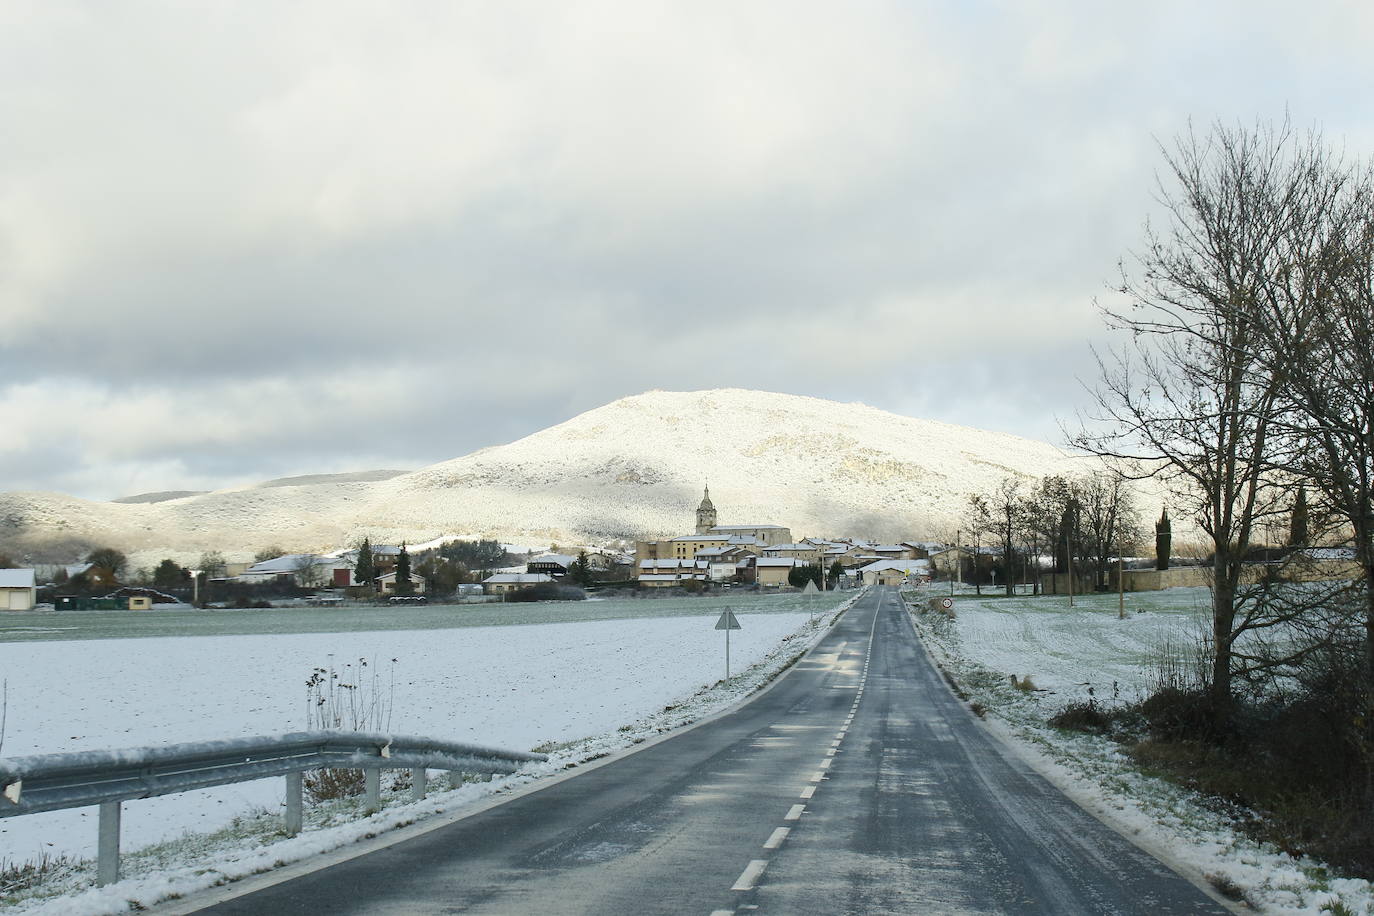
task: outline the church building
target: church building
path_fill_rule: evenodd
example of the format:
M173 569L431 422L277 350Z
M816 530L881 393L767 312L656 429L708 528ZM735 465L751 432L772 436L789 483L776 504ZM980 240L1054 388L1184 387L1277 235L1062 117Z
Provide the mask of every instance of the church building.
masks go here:
M638 542L636 546L636 561L667 559L691 560L704 550L717 552L738 547L756 555L769 546L791 543L792 537L789 527L774 525L719 525L717 511L710 497L708 485L696 510L695 533L666 540Z

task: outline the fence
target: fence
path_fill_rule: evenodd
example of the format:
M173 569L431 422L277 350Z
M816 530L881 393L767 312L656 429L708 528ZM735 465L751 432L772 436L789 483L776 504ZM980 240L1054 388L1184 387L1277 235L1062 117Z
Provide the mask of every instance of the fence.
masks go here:
M121 804L125 801L277 776L286 776L285 830L293 836L301 831L303 816L303 772L320 768L356 768L365 773L365 809L370 813L380 808L380 776L383 769L411 769L411 797L416 800L426 797L427 768L485 774L513 774L525 763L548 759L543 755L413 737L348 731L318 731L130 749L74 752L0 759L0 818L68 808L99 805L97 883L102 885L118 881Z

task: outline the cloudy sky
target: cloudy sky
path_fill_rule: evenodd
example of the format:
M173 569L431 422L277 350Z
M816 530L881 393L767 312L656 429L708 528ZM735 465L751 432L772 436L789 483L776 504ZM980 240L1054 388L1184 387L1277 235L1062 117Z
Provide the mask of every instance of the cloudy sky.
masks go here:
M1368 3L752 2L243 2L0 0L0 489L53 489L99 499L163 489L207 489L293 474L421 466L524 435L614 399L648 390L739 386L830 398L1056 441L1092 372L1089 344L1102 338L1094 304L1142 233L1162 141L1195 122L1291 118L1360 154L1374 149Z

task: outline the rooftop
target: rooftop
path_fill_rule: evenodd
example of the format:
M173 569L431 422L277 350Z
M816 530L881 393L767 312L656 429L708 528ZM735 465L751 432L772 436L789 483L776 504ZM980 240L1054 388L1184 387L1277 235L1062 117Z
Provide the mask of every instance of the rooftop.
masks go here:
M12 569L0 569L0 587L7 588L33 588L35 584L35 571L31 568L16 568Z

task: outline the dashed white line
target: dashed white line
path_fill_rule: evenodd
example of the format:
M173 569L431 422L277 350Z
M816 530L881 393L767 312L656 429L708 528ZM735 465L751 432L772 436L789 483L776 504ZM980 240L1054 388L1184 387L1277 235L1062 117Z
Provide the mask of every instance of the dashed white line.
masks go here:
M824 779L825 775L823 771L818 771L810 777L810 782L818 783Z
M820 766L822 770L828 769L831 765L832 761L831 759L824 759L820 762Z
M711 912L710 916L734 916L735 912L734 910L715 910Z
M780 827L775 829L768 839L763 845L764 849L774 850L779 848L790 832L790 828L784 827Z
M768 864L767 860L757 859L751 861L732 887L732 891L745 891L752 890Z
M797 804L792 806L784 817L784 820L791 821L795 821L799 820L801 815L804 812L806 805Z
M807 786L800 792L800 797L804 799L809 799L813 797L816 787L814 786Z
M836 754L837 750L836 748L832 747L825 752L827 757L832 757Z

